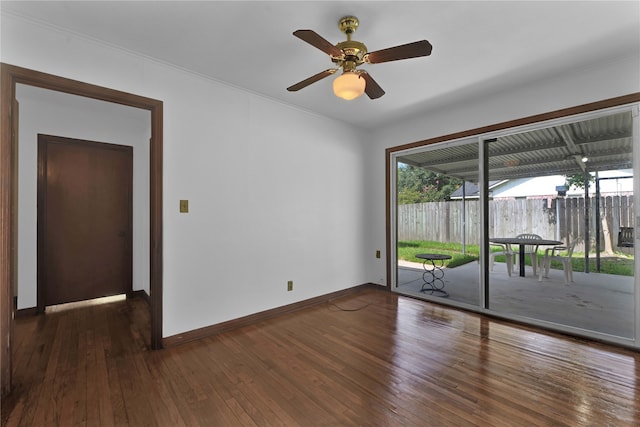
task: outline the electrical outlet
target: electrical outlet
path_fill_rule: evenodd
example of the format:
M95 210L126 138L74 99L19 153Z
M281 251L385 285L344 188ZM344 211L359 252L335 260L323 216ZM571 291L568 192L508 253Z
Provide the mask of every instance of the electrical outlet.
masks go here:
M289 280L287 283L287 291L292 291L293 289L293 281Z
M379 259L381 256L381 252L380 250L376 250L375 256Z

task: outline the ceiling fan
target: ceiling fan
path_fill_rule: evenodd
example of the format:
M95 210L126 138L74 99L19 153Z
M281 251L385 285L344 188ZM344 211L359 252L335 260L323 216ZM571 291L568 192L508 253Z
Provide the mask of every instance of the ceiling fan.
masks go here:
M341 67L343 71L339 77L334 80L333 86L336 96L349 100L354 99L366 93L370 99L376 99L384 95L385 91L381 88L368 72L356 68L363 63L374 64L431 55L432 46L427 40L423 40L372 52L368 52L366 47L363 43L350 39L359 24L358 18L351 16L344 16L339 22L339 29L347 35L347 40L333 45L322 37L312 30L296 30L293 35L321 50L330 56L336 67L320 72L287 88L288 91L297 91L309 85L336 73Z

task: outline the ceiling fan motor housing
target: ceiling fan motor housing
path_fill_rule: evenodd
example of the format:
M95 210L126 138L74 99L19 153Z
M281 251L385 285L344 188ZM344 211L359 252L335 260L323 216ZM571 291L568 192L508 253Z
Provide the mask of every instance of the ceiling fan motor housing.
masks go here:
M344 53L344 58L332 58L333 62L339 62L343 59L346 61L355 61L357 66L364 62L364 56L367 52L367 48L363 43L356 41L349 40L347 41L340 42L335 46L339 49Z

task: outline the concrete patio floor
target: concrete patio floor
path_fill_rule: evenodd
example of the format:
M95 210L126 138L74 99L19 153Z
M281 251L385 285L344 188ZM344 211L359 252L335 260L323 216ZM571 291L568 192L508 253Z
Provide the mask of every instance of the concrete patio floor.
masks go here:
M505 263L496 263L489 276L490 308L496 312L513 314L631 339L634 335L634 277L595 273L573 272L574 283L565 284L563 270L550 270L549 277L538 283L538 277L533 275L532 268L527 265L525 277L520 277L516 271L509 277ZM478 288L480 273L480 265L476 261L450 269L444 269L444 288L448 293L449 297L438 297L437 293L432 294L437 298L443 298L473 305L479 305L479 295ZM430 292L419 292L423 284L423 264L400 261L398 265L398 292L423 297Z

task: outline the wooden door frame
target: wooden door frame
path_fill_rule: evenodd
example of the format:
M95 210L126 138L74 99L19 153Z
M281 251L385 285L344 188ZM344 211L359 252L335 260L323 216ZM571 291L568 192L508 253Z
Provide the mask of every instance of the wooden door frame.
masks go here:
M12 136L17 134L17 121L13 112L17 83L147 110L151 113L150 169L150 288L151 349L162 349L162 260L163 248L162 244L163 144L163 102L161 101L16 66L0 62L0 86L2 90L0 96L0 224L0 315L0 394L3 396L10 392L12 387L12 351L15 308L13 303L14 299L14 275L17 270L17 256L15 245L17 226L14 215L17 210L14 196L18 193L17 162L16 164L18 145Z

